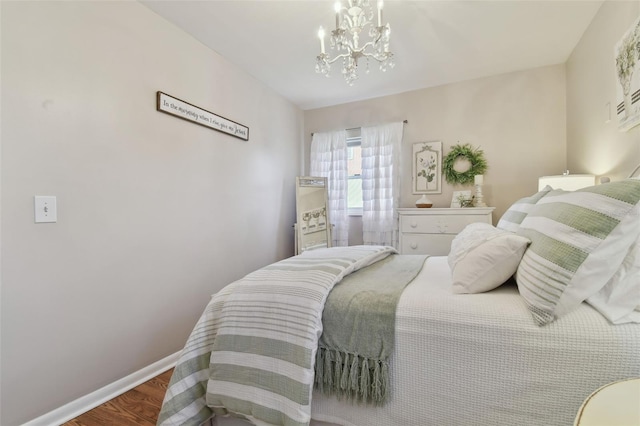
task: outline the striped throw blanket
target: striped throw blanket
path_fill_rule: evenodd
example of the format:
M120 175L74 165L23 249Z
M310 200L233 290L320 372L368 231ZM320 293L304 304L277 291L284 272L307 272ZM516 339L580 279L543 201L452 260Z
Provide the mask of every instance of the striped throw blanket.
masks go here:
M326 299L333 286L346 275L384 258L397 251L390 247L374 246L358 246L314 250L273 264L259 270L228 286L214 296L192 332L174 370L158 421L158 425L199 425L214 414L224 415L229 414L249 420L258 425L308 425L310 421L310 407L314 376L314 364L319 337L322 332L322 313Z

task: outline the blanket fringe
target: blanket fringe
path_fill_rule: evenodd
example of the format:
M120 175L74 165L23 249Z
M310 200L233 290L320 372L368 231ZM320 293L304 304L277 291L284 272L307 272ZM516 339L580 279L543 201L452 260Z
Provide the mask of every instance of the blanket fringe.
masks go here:
M324 365L325 361L324 356L324 352L318 349L316 353L316 357L315 368L316 373L314 378L314 382L315 388L323 392L324 386L323 387Z
M387 361L363 357L359 355L328 348L319 347L316 354L315 375L314 383L316 389L325 394L335 396L339 399L345 398L355 402L380 406L385 403L388 395L389 379L389 370Z

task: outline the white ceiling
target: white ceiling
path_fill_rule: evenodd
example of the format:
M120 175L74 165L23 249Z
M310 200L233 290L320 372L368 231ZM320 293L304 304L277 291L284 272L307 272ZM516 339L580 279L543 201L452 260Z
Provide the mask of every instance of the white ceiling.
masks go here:
M360 77L351 88L345 82L340 72L340 61L336 62L330 79L315 73L315 59L320 49L317 33L318 27L332 28L335 22L333 7L334 0L274 0L236 1L144 0L141 2L304 110L393 94L486 76L565 62L603 2L579 0L443 1L384 1L384 20L391 25L391 50L395 56L396 67L383 74L372 61L370 74L364 74L364 63L360 64Z

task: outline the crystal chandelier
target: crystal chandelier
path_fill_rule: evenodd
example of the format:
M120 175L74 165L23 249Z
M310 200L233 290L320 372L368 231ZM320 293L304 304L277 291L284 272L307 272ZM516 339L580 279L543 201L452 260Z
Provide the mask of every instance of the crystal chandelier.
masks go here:
M317 57L315 71L329 77L331 65L340 58L343 62L342 73L347 83L351 86L357 78L358 60L364 57L366 61L366 72L369 73L369 58L373 58L380 63L379 67L383 72L394 67L393 55L389 50L389 44L390 28L389 24L382 25L383 0L379 0L377 4L377 26L373 22L374 12L368 0L348 0L348 6L343 7L340 1L335 3L336 21L336 28L331 32L330 43L331 49L336 51L336 55L332 59L325 51L325 32L322 25L318 32L322 52ZM366 34L363 30L369 25L368 35L370 39L361 46L360 36Z

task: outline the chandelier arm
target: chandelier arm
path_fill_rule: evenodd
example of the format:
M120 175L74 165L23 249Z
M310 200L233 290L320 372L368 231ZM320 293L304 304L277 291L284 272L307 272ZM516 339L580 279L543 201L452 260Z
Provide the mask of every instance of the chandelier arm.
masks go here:
M357 49L352 49L352 51L359 53L359 55L367 57L374 57L380 54L386 52L376 52L378 51L370 52L365 52L365 50L369 47L375 47L379 39L375 39L377 40L367 42L361 48Z
M350 57L352 55L349 53L343 53L336 56L332 59L326 59L325 62L329 63L327 64L332 64L338 60L339 59Z
M364 52L368 47L372 47L375 46L377 40L375 41L370 41L366 43L360 48L356 50L357 49L351 49L354 51L359 53L364 56L373 56L373 54L368 52Z
M371 58L381 61L387 56L384 54L382 59L379 58L380 52L364 52L367 48L375 45L375 41L369 41L359 49L355 49L351 48L349 53L342 53L337 55L332 59L327 59L326 62L330 64L334 63L337 60L341 58L346 58L352 56L353 53L355 53L359 56Z

